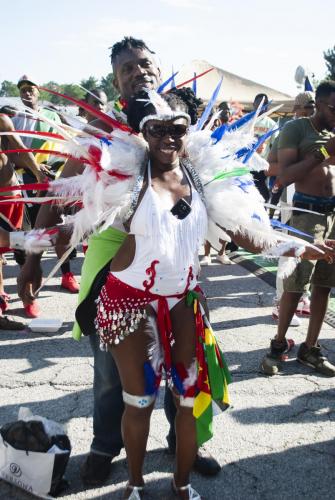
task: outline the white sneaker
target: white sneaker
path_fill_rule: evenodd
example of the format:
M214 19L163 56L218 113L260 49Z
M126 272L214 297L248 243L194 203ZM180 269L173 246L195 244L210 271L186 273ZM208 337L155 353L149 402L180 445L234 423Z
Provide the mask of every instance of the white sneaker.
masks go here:
M232 262L226 254L222 254L224 255L218 255L216 256L216 260L217 260L223 264L227 265L231 265L232 263Z
M301 325L301 321L299 317L295 314L294 314L290 323L291 328L292 327L296 327ZM274 320L278 320L279 316L279 307L278 305L274 305L272 312L272 317Z
M201 259L200 264L201 265L210 265L211 263L211 256L205 256Z

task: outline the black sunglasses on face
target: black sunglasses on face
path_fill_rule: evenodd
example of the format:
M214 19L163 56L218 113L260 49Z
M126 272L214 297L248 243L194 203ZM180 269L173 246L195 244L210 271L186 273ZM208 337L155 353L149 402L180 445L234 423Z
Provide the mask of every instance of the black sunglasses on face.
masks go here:
M175 139L183 137L187 131L187 125L181 124L170 125L152 124L148 124L146 130L151 136L155 138L163 138L168 135Z

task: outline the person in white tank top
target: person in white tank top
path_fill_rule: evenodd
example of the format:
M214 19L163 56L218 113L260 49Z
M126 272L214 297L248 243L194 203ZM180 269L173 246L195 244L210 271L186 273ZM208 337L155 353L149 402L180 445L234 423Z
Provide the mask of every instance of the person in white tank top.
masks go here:
M134 107L134 119L130 108L127 116L132 127L141 131L148 144L148 162L144 176L144 184L137 200L137 205L131 218L124 224L129 234L121 248L112 261L109 275L98 299L96 325L102 346L110 350L116 362L122 383L125 408L123 419L123 437L127 454L129 473L129 480L124 498L141 499L143 484L142 468L149 428L149 422L161 376L163 365L171 387L177 406L176 427L177 446L176 453L176 467L172 485L178 498L200 499L199 494L189 485L189 475L197 453L198 446L211 436L197 441L196 419L193 414L194 403L201 390L207 390L208 374L203 345L205 341L205 324L210 328L204 312L205 300L197 283L198 265L198 253L207 232L207 212L201 193L196 188L191 169L186 160L181 159L184 140L190 121L184 103L173 97L167 109L159 109L136 100L128 105ZM226 364L220 351L219 360L227 374ZM229 376L222 375L227 386Z

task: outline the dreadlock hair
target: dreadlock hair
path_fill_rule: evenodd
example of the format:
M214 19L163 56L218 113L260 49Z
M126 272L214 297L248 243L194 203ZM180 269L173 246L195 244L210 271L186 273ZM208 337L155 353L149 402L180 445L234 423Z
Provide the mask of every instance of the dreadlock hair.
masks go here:
M111 51L110 57L112 66L114 64L117 57L122 52L126 50L139 49L146 50L152 54L155 54L155 52L151 51L148 47L143 40L132 38L134 37L124 37L121 41L117 42L111 47L108 47Z
M146 90L141 90L129 99L127 109L127 120L129 125L137 132L139 132L139 125L143 118L149 115L156 115L157 111L154 105L149 101L148 103L148 94ZM176 95L171 93L160 95L168 104L172 110L179 110L188 113L188 109L187 104ZM144 98L144 101L140 100Z
M203 102L201 99L197 98L195 94L191 88L187 87L182 87L180 88L174 88L169 91L166 95L167 96L175 95L185 103L187 107L187 112L191 119L191 124L193 125L197 122L198 116L198 108Z
M335 81L333 80L327 80L322 82L321 82L316 89L315 96L316 99L320 99L329 97L334 91L335 93Z

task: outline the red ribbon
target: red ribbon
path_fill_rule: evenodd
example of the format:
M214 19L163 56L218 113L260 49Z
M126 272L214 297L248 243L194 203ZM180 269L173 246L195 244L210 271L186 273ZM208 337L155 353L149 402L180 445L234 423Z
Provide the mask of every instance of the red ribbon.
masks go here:
M158 301L157 320L157 324L160 335L163 348L164 352L164 356L165 366L168 378L170 378L171 374L172 361L171 360L171 344L173 336L172 335L172 326L170 317L170 313L167 301L165 297L159 297Z
M63 136L59 134L55 133L39 131L29 130L16 130L15 128L15 133L20 134L28 134L37 135L50 138L57 139L65 140Z
M49 154L57 156L61 156L61 157L78 159L78 161L83 161L67 153L57 151L53 150L48 150L33 148L27 148L23 149L21 148L17 148L19 149L8 150L2 151L1 149L0 153L4 154L25 153L31 152L32 153L36 153L34 152L40 153ZM86 163L89 160L85 160Z
M43 183L39 183L23 184L19 185L11 186L0 187L0 193L3 192L22 190L29 191L39 190L40 191L44 190L44 191L49 189L49 182L45 182Z
M105 113L102 112L93 107L86 102L81 100L78 100L72 97L70 97L56 91L46 88L42 87L38 87L39 89L47 92L61 97L73 103L89 112L94 116L100 119L107 124L112 128L117 128L126 132L134 132L131 128L125 125L114 119Z
M214 70L214 68L210 68L202 73L197 75L194 77L188 80L183 82L175 87L175 88L179 88L184 86L189 83L190 83L195 80Z

